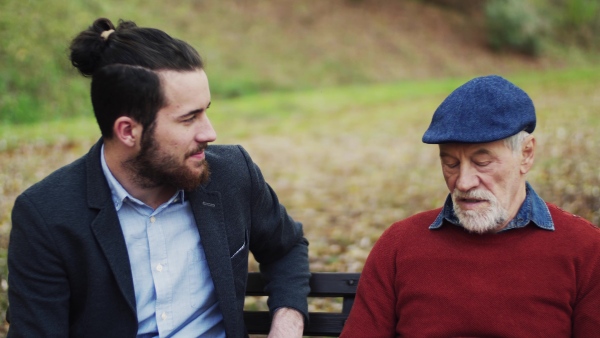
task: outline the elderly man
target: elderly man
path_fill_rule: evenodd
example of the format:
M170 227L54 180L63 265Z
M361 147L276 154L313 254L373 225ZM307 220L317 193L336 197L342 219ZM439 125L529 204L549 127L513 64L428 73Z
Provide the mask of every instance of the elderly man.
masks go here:
M438 144L443 176L450 193L442 208L420 213L392 225L376 243L365 265L358 287L356 300L341 337L600 337L600 229L583 219L542 200L524 178L534 163L536 141L532 134L536 124L533 102L524 91L500 76L487 76L473 79L457 89L440 105L423 137L423 143Z

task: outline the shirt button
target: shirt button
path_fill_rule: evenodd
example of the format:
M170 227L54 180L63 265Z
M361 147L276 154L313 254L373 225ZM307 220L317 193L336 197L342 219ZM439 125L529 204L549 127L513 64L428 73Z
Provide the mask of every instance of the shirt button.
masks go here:
M162 320L166 320L167 316L166 312L163 312L161 316Z
M153 223L156 221L155 217L153 216L151 217L150 218L150 222Z
M163 270L163 266L160 264L158 264L156 268L157 271L161 272Z

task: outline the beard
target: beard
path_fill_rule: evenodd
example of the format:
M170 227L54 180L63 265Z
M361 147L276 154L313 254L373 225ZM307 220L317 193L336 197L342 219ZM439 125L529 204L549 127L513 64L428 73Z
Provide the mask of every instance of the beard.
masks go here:
M210 172L208 163L205 159L195 164L196 168L200 168L200 173L192 170L185 165L185 160L194 154L202 151L207 148L207 144L201 144L196 149L185 154L184 161L179 161L174 155L170 154L164 153L154 138L154 128L151 127L148 131L148 135L142 139L141 149L139 153L134 157L125 161L123 165L130 170L133 175L132 179L134 183L143 188L153 188L161 186L169 186L179 190L192 191L208 180L210 176Z
M494 231L508 220L508 211L500 205L499 201L491 192L484 190L474 190L463 193L455 189L452 193L453 209L455 214L459 220L460 223L467 231L481 234ZM466 199L485 200L490 204L487 207L476 210L462 210L457 201L459 199Z

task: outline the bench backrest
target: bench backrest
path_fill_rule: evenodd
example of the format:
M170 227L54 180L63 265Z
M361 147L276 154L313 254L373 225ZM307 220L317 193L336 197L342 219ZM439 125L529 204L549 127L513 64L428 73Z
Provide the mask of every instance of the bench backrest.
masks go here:
M304 335L311 336L339 336L353 304L360 273L337 273L315 272L311 274L310 285L311 291L308 297L335 297L343 299L342 313L316 312L309 312L309 323L305 326ZM270 314L266 311L244 311L244 317L248 333L253 334L268 334L271 323ZM265 284L260 273L252 272L248 276L246 296L266 296L264 289Z

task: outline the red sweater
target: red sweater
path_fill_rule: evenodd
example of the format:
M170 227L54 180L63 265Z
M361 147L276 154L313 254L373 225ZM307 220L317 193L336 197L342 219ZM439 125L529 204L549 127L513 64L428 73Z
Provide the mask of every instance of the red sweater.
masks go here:
M384 232L369 255L360 279L355 303L340 337L600 337L600 230L587 221L548 204L555 226L555 232L541 229L531 224L524 228L510 230L496 234L472 235L456 225L445 224L438 230L428 230L429 226L439 213L440 209L424 212L394 224Z

